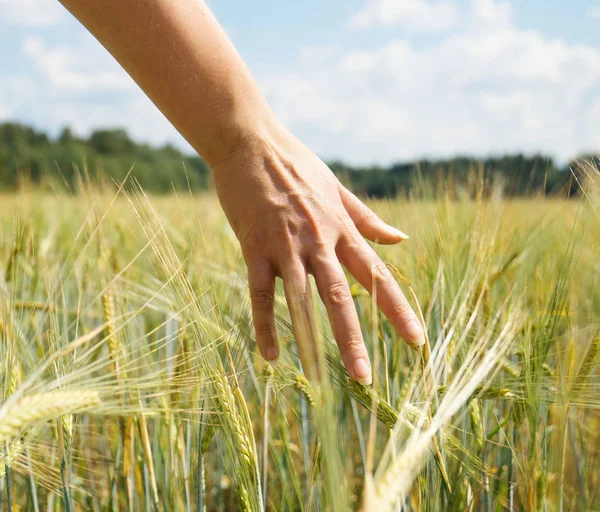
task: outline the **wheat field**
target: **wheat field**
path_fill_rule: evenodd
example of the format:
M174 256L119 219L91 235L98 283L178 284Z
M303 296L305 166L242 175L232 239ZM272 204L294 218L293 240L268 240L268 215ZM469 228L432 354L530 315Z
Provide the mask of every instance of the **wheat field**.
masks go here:
M236 240L213 195L147 197L132 180L125 189L103 190L81 181L77 195L28 191L0 196L0 400L0 490L2 510L23 511L366 510L455 511L544 510L600 510L600 188L592 175L581 197L508 199L498 187L479 186L446 196L422 189L403 199L369 203L383 218L412 236L399 246L376 248L422 316L430 340L420 352L412 350L398 338L364 289L350 281L374 370L374 386L364 387L349 381L334 343L324 309L316 297L311 329L320 348L321 383L311 383L303 376L282 292L276 298L277 327L283 354L274 368L261 360L254 339L243 261Z

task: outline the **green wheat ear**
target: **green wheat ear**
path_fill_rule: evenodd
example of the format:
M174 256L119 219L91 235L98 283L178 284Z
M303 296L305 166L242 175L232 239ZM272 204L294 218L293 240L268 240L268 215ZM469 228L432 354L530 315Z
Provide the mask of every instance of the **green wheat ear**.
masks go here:
M294 380L294 386L304 397L310 405L311 407L315 408L315 402L310 383L308 381L302 374L297 374Z
M211 442L213 438L217 431L217 425L212 422L217 421L217 415L213 415L209 418L210 422L204 425L204 431L201 440L200 452L202 456L207 452Z
M570 392L570 399L575 401L582 392L590 375L600 362L600 333L593 340L590 344L582 361L572 385Z
M0 478L3 478L5 476L7 467L11 468L17 458L17 457L21 456L24 450L24 446L22 440L17 440L10 443L7 442L5 451L0 452Z

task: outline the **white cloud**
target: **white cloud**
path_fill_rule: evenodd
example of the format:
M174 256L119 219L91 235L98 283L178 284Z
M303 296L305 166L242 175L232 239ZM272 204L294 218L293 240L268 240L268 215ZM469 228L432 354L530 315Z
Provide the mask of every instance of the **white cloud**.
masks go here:
M506 0L471 0L472 14L472 21L475 27L488 29L491 27L506 27L510 25L512 21L513 13L511 4Z
M39 115L54 120L60 119L61 124L71 126L77 134L87 135L95 129L106 127L125 127L132 139L158 145L163 144L168 141L185 150L191 151L190 147L162 114L140 90L130 96L110 103L89 101L85 99L66 98L48 105Z
M366 163L470 153L482 155L492 152L541 150L565 159L585 150L599 149L597 136L600 119L600 48L570 43L516 27L510 2L501 0L473 0L453 22L454 30L417 44L408 37L398 36L377 48L347 50L341 44L306 47L287 72L275 73L260 82L277 114L318 153L326 158L340 157L351 162ZM72 26L65 23L65 30L75 31L77 44L57 45L36 37L26 37L22 43L23 67L30 62L31 74L7 75L0 69L0 119L12 117L55 130L62 124L71 124L80 135L100 126L124 126L135 138L153 143L173 142L182 147L188 147L172 126L93 37L81 31L74 20ZM398 24L409 31L423 30L427 20L405 10L408 4L435 10L450 2L392 0L378 12L373 6L384 5L386 0L371 0L361 12L364 20L357 25ZM14 7L33 0L0 0L1 27L6 19L14 20ZM13 13L6 18L4 8L10 4ZM52 5L62 9L56 0L48 0ZM41 5L50 5L43 0L34 0Z
M341 156L351 161L365 162L398 160L463 153L486 154L492 152L519 151L544 151L565 160L583 150L598 146L597 129L600 124L600 49L548 38L535 31L518 29L513 23L509 3L490 0L472 0L469 18L461 32L449 34L440 41L426 46L417 46L401 38L375 50L323 51L325 61L313 66L310 60L299 61L294 69L287 73L271 76L262 83L276 112L319 154L329 158Z
M0 105L0 121L3 121L9 119L11 115L11 110L7 107Z
M186 150L190 148L167 120L105 49L100 46L89 34L85 33L77 44L69 46L51 46L38 37L30 36L22 41L22 54L33 62L34 70L33 76L21 77L14 76L0 82L0 97L7 98L14 115L27 121L33 113L33 122L38 126L52 126L69 125L79 134L86 135L98 127L125 127L135 139L155 144L160 144L169 141Z
M4 76L0 75L0 96L11 116L22 108L27 108L35 99L36 92L39 87L32 83L30 76L20 75Z
M136 87L132 79L123 71L109 54L97 43L75 47L68 47L60 46L53 48L46 48L44 44L38 37L27 37L23 43L23 53L34 60L37 69L49 84L62 91L83 91L87 92L108 91L117 91L131 89Z
M57 0L0 0L0 11L2 15L0 19L0 25L6 24L20 26L38 27L51 26L56 24L63 20L66 11Z
M439 32L455 27L459 21L459 15L458 10L454 2L449 0L368 0L366 5L348 21L348 27L353 28L364 28L376 26L402 26L413 32Z
M593 19L600 19L600 4L589 7L587 15Z

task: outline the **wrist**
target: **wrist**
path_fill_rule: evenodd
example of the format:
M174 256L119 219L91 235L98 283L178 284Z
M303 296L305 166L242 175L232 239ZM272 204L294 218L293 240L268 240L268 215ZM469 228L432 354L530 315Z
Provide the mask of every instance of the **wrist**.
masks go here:
M209 144L203 144L204 148L198 149L214 172L223 163L230 159L233 155L243 151L257 149L266 145L283 131L283 127L264 100L262 100L254 104L246 105L242 108L233 109L232 113L223 117L220 126L215 127L213 131L214 136L212 141L204 141Z

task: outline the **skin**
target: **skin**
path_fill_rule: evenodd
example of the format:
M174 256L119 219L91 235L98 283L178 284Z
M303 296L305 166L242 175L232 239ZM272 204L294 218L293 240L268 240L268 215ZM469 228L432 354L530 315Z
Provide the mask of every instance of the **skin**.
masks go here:
M341 184L327 166L280 123L271 110L247 67L206 5L201 0L62 0L63 5L84 24L117 60L184 137L207 161L213 170L218 197L229 221L239 240L247 268L257 342L263 358L272 362L277 360L279 352L274 320L274 295L276 278L282 278L296 336L300 342L303 314L310 306L310 289L307 273L314 276L320 296L325 305L343 361L351 377L364 385L371 382L371 367L343 266L376 297L378 305L400 335L414 348L424 345L424 337L421 325L390 272L364 238L383 244L395 244L407 238L402 232L386 224Z

